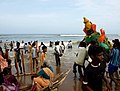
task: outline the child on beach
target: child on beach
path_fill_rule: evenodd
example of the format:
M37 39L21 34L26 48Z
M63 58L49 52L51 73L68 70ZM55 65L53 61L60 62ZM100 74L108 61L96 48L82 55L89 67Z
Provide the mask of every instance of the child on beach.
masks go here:
M83 82L82 87L83 91L102 91L102 80L103 78L106 83L107 91L111 91L111 89L108 81L106 77L105 78L105 74L106 62L104 62L103 57L103 48L99 46L93 46L95 47L90 47L92 48L88 50L88 53L92 60L91 64L90 62L89 64L86 68L84 72Z
M46 58L47 47L44 45L42 48L43 51L42 52L40 56L40 60L41 66L42 66Z
M84 71L85 68L84 65L85 60L88 59L88 56L86 48L86 43L84 42L80 42L79 49L78 47L78 52L76 56L76 61L74 63L73 68L73 72L76 78L76 71L77 73L76 66L78 66L78 70L80 78L84 77L83 76L82 71L82 67Z

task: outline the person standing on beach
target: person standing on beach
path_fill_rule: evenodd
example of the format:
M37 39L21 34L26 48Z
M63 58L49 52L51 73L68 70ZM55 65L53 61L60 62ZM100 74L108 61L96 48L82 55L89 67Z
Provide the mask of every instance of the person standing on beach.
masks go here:
M32 47L32 54L33 66L33 72L34 70L35 67L34 66L36 61L36 70L38 67L38 60L36 58L37 53L36 55L37 51L35 46L35 42L33 42Z
M42 66L46 58L47 47L44 45L42 48L43 51L42 52L40 56L40 60L41 66Z
M40 53L42 53L42 48L44 45L44 43L42 41L39 47Z
M28 50L29 48L28 52L31 53L32 47L31 43L29 41L28 43Z
M12 51L13 47L13 42L11 40L10 45L11 48L10 51Z
M37 39L35 42L36 54L36 59L37 59L39 55L39 50L40 52L39 48L38 41Z
M23 58L20 56L22 56L20 52L20 48L18 47L20 47L20 43L18 41L16 45L17 45L17 48L14 50L15 54L15 67L17 71L17 74L19 74L17 63L19 64L20 72L21 75L22 73L21 58Z
M55 53L56 66L60 66L61 65L60 60L60 56L62 56L61 49L59 45L59 41L57 41L56 40L55 45L54 52L55 50L54 55Z
M71 40L69 41L68 42L67 47L68 49L72 49L72 44Z
M24 48L25 52L24 50L25 54L28 53L28 47L27 43L24 44Z
M86 59L87 61L88 59L88 54L86 48L86 43L82 41L81 41L78 49L78 53L76 55L76 61L74 63L73 68L73 72L76 78L76 71L77 73L76 66L78 66L78 70L80 79L82 79L83 76L82 71L82 67L84 71L85 69L84 64Z
M65 47L64 43L65 42L61 41L61 46L60 44L62 52L63 53L64 53Z
M114 77L114 73L116 72L117 74L117 71L120 66L120 52L119 45L120 47L120 42L118 41L119 42L114 42L113 47L110 54L110 61L108 66L108 70L110 78L110 85L112 85L112 80L116 85L117 86L118 85L117 81Z
M106 84L107 90L107 91L111 91L111 89L109 83L109 82L106 77L105 74L106 62L102 59L104 58L103 53L104 51L102 47L98 46L93 46L95 47L90 47L92 48L88 50L88 53L92 60L91 64L90 62L89 64L86 68L84 72L83 82L82 87L83 91L102 91L102 80L103 78Z
M50 41L49 47L53 47L53 43L54 42Z

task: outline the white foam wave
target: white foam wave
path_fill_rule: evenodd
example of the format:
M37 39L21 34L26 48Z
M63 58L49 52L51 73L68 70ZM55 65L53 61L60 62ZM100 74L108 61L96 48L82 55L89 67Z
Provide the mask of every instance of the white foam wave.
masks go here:
M82 36L86 36L83 34L84 35L80 34L63 34L59 36L70 37L75 37Z

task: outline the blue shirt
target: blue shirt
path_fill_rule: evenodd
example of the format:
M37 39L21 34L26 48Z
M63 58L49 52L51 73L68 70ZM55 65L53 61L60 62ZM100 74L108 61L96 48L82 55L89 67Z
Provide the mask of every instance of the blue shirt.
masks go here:
M114 65L115 66L120 66L120 50L115 48L113 48L111 52L110 59L110 64Z
M38 76L41 76L46 79L50 79L50 77L45 73L43 69L41 69L38 74ZM53 69L50 65L50 69L53 73Z

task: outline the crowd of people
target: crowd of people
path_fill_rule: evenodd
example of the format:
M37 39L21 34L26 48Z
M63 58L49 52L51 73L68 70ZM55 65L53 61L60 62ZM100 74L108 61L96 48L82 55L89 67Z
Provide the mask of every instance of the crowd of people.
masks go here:
M82 87L83 91L102 91L102 80L103 78L106 84L107 90L108 91L112 91L111 88L112 82L114 82L116 86L120 84L117 83L117 81L114 76L114 72L115 73L119 74L118 68L120 67L120 41L117 39L116 39L111 42L113 42L113 46L109 51L109 52L105 50L105 49L95 42L93 41L88 45L83 41L81 41L76 52L77 52L75 56L75 61L73 65L73 71L75 78L77 77L76 72L77 74L77 71L76 67L78 67L78 70L80 81L82 81ZM33 75L33 84L32 91L34 91L34 89L37 89L38 91L42 88L49 86L49 85L54 77L55 76L54 73L52 66L50 66L47 62L46 57L47 47L42 41L39 46L38 41L35 41L33 42L24 43L23 48L20 47L20 43L18 41L16 44L16 48L14 48L12 42L10 43L11 49L10 47L10 51L14 51L15 66L16 70L16 74L19 74L19 70L20 68L20 74L23 74L24 70L23 70L21 62L22 60L22 55L21 50L24 49L24 54L25 54L29 53L29 60L31 60L31 66L30 66L33 72L37 72L37 75L34 77ZM4 91L18 91L20 84L12 73L11 68L11 61L8 55L8 51L9 51L5 46L5 55L1 47L0 48L0 89L1 89ZM71 41L68 41L68 43L67 48L65 45L63 41L62 40L60 45L60 41L57 41L54 43L55 45L53 49L54 49L54 54L56 62L56 66L61 66L61 62L60 59L63 55L65 52L65 50L66 48L71 49L73 48L72 45ZM53 42L50 41L50 46L48 47L53 47ZM107 73L109 73L109 74L110 82L107 77ZM87 66L86 67L86 62L88 62ZM92 59L91 60L91 61L88 60ZM40 65L39 63L40 60ZM18 68L19 65L19 69ZM107 71L106 69L107 67Z
M115 86L119 86L119 85L116 79L115 78L114 72L115 73L118 75L119 75L119 71L118 70L120 66L120 43L118 39L114 39L116 40L113 40L113 46L109 52L104 49L103 47L99 46L100 45L93 41L92 41L88 49L89 50L86 50L86 46L85 42L80 42L80 44L78 48L78 53L76 55L77 58L73 66L73 72L75 76L76 79L76 75L77 69L76 71L76 66L78 66L78 71L80 78L81 80L82 78L82 87L83 91L102 91L103 82L101 81L103 80L105 81L107 90L105 91L112 91L112 82L116 83L115 84ZM89 62L87 66L86 67L84 66L86 61ZM107 77L108 77L106 73L109 73L110 82ZM90 62L88 56L89 56L91 60ZM81 69L81 67L83 69L83 73ZM119 76L116 77L119 78Z
M39 76L43 75L48 72L52 73L53 71L54 70L50 71L51 70L45 68L47 67L49 68L47 63L46 61L46 57L47 47L42 41L40 45L39 46L37 41L32 42L24 43L24 41L22 41L22 48L21 47L20 41L19 43L17 40L16 45L17 46L12 46L15 45L15 44L12 43L14 42L10 42L9 47L10 45L10 51L13 51L14 53L14 60L16 71L16 72L13 76L11 69L12 65L11 67L11 59L10 59L8 54L9 49L7 48L9 48L6 43L4 44L5 54L3 51L1 46L0 49L0 80L1 78L0 83L0 87L1 85L0 89L3 89L0 91L6 91L6 89L9 89L9 91L18 91L18 90L20 86L19 82L17 80L14 75L17 74L19 77L19 73L20 74L25 74L25 70L23 68L22 59L23 55L22 54L23 50L24 50L24 54L29 54L29 60L33 61L31 63L30 69L31 68L32 70L30 71L36 72L34 71L38 72L38 77L39 79ZM59 57L63 55L61 54L64 53L65 47L65 46L62 40L61 45L59 45L59 41L56 41L55 44L55 53L54 51L56 62L56 66L60 65L60 59ZM37 80L37 78L34 78L33 80L35 83L36 85L36 82L39 82L39 80ZM50 79L49 76L45 75L46 79ZM44 83L42 82L43 85L40 87L44 87ZM44 70L39 72L40 68L42 70ZM40 61L40 66L38 62L38 61ZM46 71L44 74L43 71ZM54 47L52 46L54 45L50 46L50 47ZM22 50L22 52L20 51ZM59 58L59 60L57 59ZM48 82L47 80L46 82ZM52 70L52 67L51 68ZM20 73L19 72L20 70ZM7 78L9 79L6 79ZM38 90L38 87L37 88Z
M14 75L12 75L11 68L11 61L12 60L8 59L8 56L5 52L5 55L1 47L0 48L0 91L18 91L20 85ZM8 52L7 50L6 52Z

